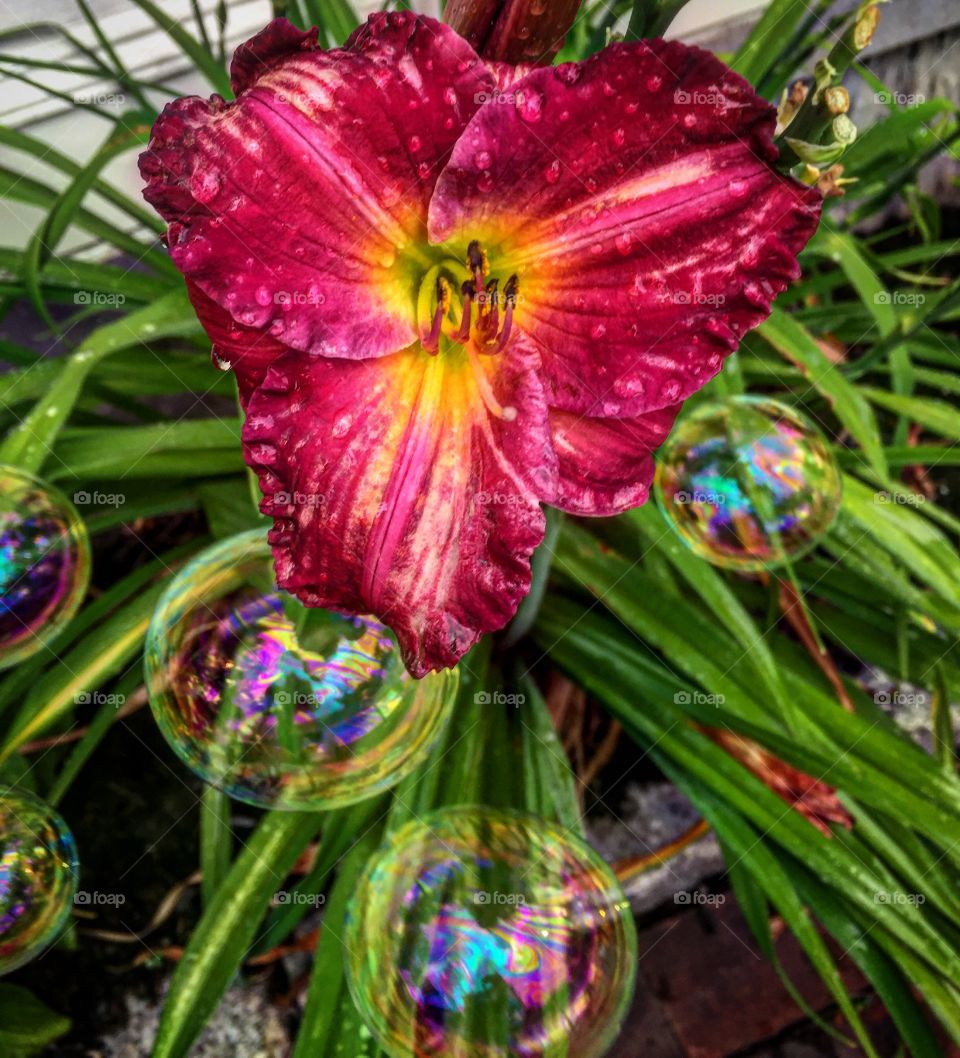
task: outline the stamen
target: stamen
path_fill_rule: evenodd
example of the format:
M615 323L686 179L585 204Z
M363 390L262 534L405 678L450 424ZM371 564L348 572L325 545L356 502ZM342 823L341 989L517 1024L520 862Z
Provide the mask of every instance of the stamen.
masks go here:
M461 343L467 343L469 340L471 325L471 309L472 301L476 294L476 287L473 281L465 281L461 287L461 295L463 302L463 313L461 327L455 339Z
M489 260L486 252L478 240L472 240L468 246L466 264L468 269L474 277L478 307L482 317L486 312L486 298L484 281L490 270Z
M486 407L492 415L507 422L514 421L517 417L517 409L512 406L504 406L500 404L495 395L491 383L477 354L472 347L468 345L468 354L481 397Z
M497 333L499 325L499 300L498 293L499 279L493 278L487 282L485 289L488 302L492 307L485 329L488 334L495 337Z
M425 350L435 355L439 349L439 340L443 321L449 311L452 298L451 286L445 277L439 276L436 283L436 289L437 307L429 335L421 340L421 344Z
M504 288L503 296L506 306L503 322L503 326L495 345L489 351L491 355L502 353L510 340L514 310L519 289L519 280L516 274L510 276Z

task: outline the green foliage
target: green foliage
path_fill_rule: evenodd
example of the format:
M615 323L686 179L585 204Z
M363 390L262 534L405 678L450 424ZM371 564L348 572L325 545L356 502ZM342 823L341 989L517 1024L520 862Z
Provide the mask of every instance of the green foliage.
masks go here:
M20 986L3 982L0 986L0 1052L9 1058L29 1058L66 1033L70 1027L69 1020L55 1013L28 991Z
M833 658L853 659L932 692L936 754L922 752L843 671L839 678L855 710L846 712L819 663L783 625L777 578L743 579L705 565L672 534L653 505L604 523L553 522L548 545L537 558L538 588L511 633L509 650L480 646L463 672L457 718L427 765L392 795L325 815L267 815L245 846L235 845L224 797L212 791L204 799L198 838L204 909L173 977L154 1058L182 1058L246 959L288 941L307 904L270 905L281 885L329 897L297 1056L356 1052L361 1030L344 983L340 926L355 879L383 834L433 807L475 801L523 807L581 829L574 779L531 671L546 663L562 669L619 719L627 733L692 800L720 837L732 886L759 945L780 973L768 923L774 910L794 932L865 1052L875 1053L824 934L854 960L887 1006L912 1055L940 1055L930 1017L960 1042L960 855L960 794L948 704L960 696L960 570L957 515L914 491L921 477L936 482L960 461L956 396L960 393L959 284L952 276L958 245L942 237L939 207L916 188L919 168L958 140L956 107L944 99L901 108L891 95L888 109L845 150L846 198L827 200L821 230L802 255L803 274L700 399L739 391L772 394L817 420L845 469L843 509L822 546L793 570L813 635ZM0 462L15 463L72 488L125 494L125 506L86 518L94 538L136 518L195 512L215 538L260 525L240 453L237 414L213 415L199 397L233 395L231 380L208 368L206 343L179 278L156 239L161 223L104 177L107 161L138 149L170 89L132 76L85 2L78 3L96 38L74 68L114 82L129 95L131 110L103 116L113 123L100 149L84 165L16 129L0 129L8 165L0 170L0 197L43 211L26 249L0 247L0 312L27 300L61 337L66 355L53 360L1 341ZM82 692L135 689L147 620L170 571L208 542L202 534L128 575L85 605L50 650L0 677L0 767L6 779L26 772L21 748L34 739L72 729ZM830 1L774 0L731 62L774 101L795 71L830 50L834 68L884 91L849 47L856 16L832 16ZM705 733L706 727L738 734L836 789L856 824L827 838ZM661 28L677 5L669 0L588 0L560 58L580 58L601 48L615 28L638 34ZM170 37L212 88L229 96L222 46L230 5L221 5L215 24L174 22L151 0L131 0ZM0 1052L26 1055L67 1030L67 1023L14 985L0 985ZM115 720L111 705L85 718L85 737L51 751L58 778L43 793L60 802ZM274 5L332 47L345 41L356 21L347 0L293 0ZM61 248L79 230L140 265L77 260ZM830 147L830 134L812 100L795 125L812 148ZM114 312L79 343L72 337L93 313L82 294L112 295ZM882 213L901 194L910 219L866 237L857 225ZM509 685L526 696L521 709L480 706L477 690ZM38 85L48 64L6 53L0 69ZM173 423L157 410L156 398L187 395L196 406ZM296 886L284 880L299 855L319 833L319 852Z

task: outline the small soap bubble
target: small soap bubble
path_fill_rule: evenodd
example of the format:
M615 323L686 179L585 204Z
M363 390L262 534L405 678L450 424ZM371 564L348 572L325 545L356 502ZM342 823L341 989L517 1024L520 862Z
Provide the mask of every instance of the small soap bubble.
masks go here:
M21 966L36 956L56 939L72 908L78 877L78 863L72 835L58 813L29 792L9 788L0 795L0 975Z
M659 454L656 482L657 499L669 523L694 552L717 566L748 572L772 568L802 556L823 537L841 506L841 481L836 462L825 439L802 415L782 403L766 398L740 396L704 405L680 421Z
M0 466L0 669L15 664L35 653L59 633L76 612L88 587L90 572L90 550L86 528L75 507L63 494L32 475L12 466Z
M594 1058L604 1053L618 1031L631 998L637 959L636 936L630 909L611 870L595 852L564 829L536 816L460 805L414 820L395 833L369 864L354 895L348 918L346 942L348 981L356 1005L383 1048L394 1056L417 1054L426 1058L535 1058L555 1053L572 1058Z
M387 627L370 617L347 617L317 609L306 609L275 588L270 550L265 534L258 530L221 541L193 560L171 581L152 618L146 639L146 680L152 709L161 731L176 753L198 776L244 802L279 809L323 809L364 800L397 783L426 758L449 718L458 681L456 669L414 680L405 670L396 641Z

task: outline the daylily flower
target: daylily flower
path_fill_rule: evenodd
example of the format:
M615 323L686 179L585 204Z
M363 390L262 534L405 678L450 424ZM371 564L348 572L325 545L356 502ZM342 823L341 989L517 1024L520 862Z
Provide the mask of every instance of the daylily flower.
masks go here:
M451 28L404 11L372 16L340 50L320 51L315 36L278 19L236 52L231 70L236 102L190 97L167 106L140 161L148 199L169 222L168 243L220 364L235 371L245 412L244 456L260 477L279 585L312 606L376 615L395 630L412 674L454 664L483 634L506 625L530 586L530 555L544 537L543 503L580 515L611 515L646 501L653 470L652 453L666 437L682 401L716 374L745 331L767 317L771 301L798 273L796 255L817 227L821 196L773 169L775 111L711 54L670 41L615 44L583 63L528 70L484 61Z

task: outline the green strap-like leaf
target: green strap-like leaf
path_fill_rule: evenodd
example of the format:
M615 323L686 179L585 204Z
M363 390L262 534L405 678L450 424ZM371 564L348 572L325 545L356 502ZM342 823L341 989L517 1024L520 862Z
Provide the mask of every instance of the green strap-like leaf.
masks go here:
M264 817L236 860L196 927L173 976L163 1009L151 1058L184 1058L254 943L260 923L274 895L283 885L294 863L319 830L324 817L317 813L273 812Z

